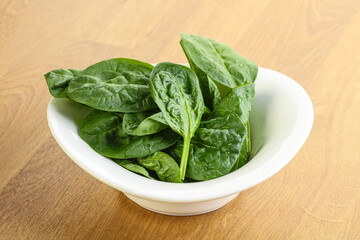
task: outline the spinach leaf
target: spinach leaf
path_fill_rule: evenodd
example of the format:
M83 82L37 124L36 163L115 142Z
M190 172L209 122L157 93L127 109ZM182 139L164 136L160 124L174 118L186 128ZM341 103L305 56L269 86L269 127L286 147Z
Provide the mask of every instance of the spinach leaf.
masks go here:
M243 145L242 146L241 153L236 164L234 166L234 170L235 170L244 165L249 157L251 152L250 126L250 122L249 121L252 104L255 94L255 84L247 84L240 86L233 89L229 93L214 110L227 110L231 111L236 115L246 128L247 134Z
M140 112L155 109L156 105L151 97L148 85L150 74L153 68L150 64L135 60L123 58L116 58L97 63L89 67L70 81L67 94L73 100L84 104L99 110L118 112Z
M73 69L55 69L45 74L44 76L46 80L50 94L54 97L57 98L67 98L67 93L69 81L82 71L83 70Z
M204 97L204 101L206 105L209 109L214 110L214 109L221 101L221 95L219 90L216 84L211 79L207 77L207 79L201 80L200 81L199 80L202 91ZM200 74L196 75L199 76L199 75Z
M125 113L123 119L122 127L124 132L127 134L140 136L145 135L153 134L163 130L169 127L166 121L163 116L162 112L150 111L146 112L134 113Z
M237 169L241 167L247 163L249 158L251 154L251 143L250 126L250 121L248 121L245 125L247 133L244 143L242 147L240 156L239 157L237 162L234 167Z
M143 166L147 168L156 172L158 176L161 181L180 183L182 183L180 176L180 169L178 165L174 159L170 156L167 154L163 152L157 152L152 155L151 155L146 158L138 158L138 162Z
M251 143L250 134L249 123L248 121L246 125L245 125L247 133L242 146L241 149L240 154L238 158L231 171L232 172L238 169L247 163L251 153Z
M257 65L252 61L244 57L239 54L229 46L211 39L195 35L181 34L181 39L180 43L190 63L198 68L202 71L223 88L224 86L230 89L247 83L253 83L255 80L257 75L258 69Z
M184 142L180 166L180 173L182 181L185 177L190 141L196 130L199 125L204 109L204 102L198 80L195 74L191 69L181 65L165 62L157 65L151 73L150 90L153 98L162 112L166 121L173 130L183 136Z
M212 112L210 109L205 106L204 109L204 113L208 113Z
M199 80L199 82L202 93L204 100L205 105L210 109L213 110L216 105L220 103L221 99L221 95L219 90L216 84L208 77L206 73L205 73L199 68L187 57L191 68L196 74Z
M131 171L142 175L148 178L153 179L155 179L151 177L146 169L134 161L126 159L115 159L114 161L126 169Z
M196 180L210 180L230 173L240 154L240 150L246 136L246 129L237 116L232 111L222 111L218 110L204 115L199 127L196 131L194 136L191 140L186 177ZM181 155L181 150L183 146L183 142L179 141L172 152L179 158Z
M93 110L85 119L80 127L79 132L80 137L98 153L106 157L125 159L141 157L157 152L170 146L176 143L180 136L171 130L170 128L162 131L155 134L143 136L135 136L127 135L122 129L122 118L116 113Z
M246 84L232 89L225 98L223 98L221 102L216 106L215 111L220 110L226 110L231 111L236 114L236 115L244 125L245 124L247 123L249 119L253 100L254 100L255 92L255 84Z

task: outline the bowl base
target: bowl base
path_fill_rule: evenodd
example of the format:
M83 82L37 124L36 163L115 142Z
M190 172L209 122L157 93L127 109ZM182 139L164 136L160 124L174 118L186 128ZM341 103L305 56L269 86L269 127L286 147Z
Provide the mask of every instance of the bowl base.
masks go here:
M129 199L133 201L140 206L150 211L166 215L177 216L188 216L204 214L210 212L214 211L222 207L228 203L236 197L239 193L231 195L221 198L207 201L188 203L179 203L163 202L145 199L134 196L133 195L125 194Z

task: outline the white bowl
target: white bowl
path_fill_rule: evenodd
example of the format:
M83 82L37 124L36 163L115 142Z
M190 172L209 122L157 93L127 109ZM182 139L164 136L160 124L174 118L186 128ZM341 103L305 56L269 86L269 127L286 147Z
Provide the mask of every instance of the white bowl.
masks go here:
M256 84L256 93L251 115L252 155L252 159L243 167L225 176L213 180L201 182L177 184L151 180L133 173L123 168L112 161L100 155L90 148L78 135L78 126L89 111L89 108L66 99L51 99L47 110L48 124L55 139L67 155L77 164L87 172L99 180L121 191L129 198L141 206L155 212L171 215L192 215L206 213L222 207L236 197L238 193L251 187L269 178L281 169L293 158L303 145L311 130L314 116L312 102L303 88L292 79L278 72L263 68L259 68Z

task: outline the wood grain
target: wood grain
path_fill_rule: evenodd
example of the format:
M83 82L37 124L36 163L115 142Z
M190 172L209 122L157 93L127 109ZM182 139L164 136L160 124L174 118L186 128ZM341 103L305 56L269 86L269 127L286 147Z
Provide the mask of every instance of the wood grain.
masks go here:
M360 128L358 123L360 119L360 2L355 0L311 1L174 1L141 1L119 0L88 1L2 0L0 6L0 239L360 239ZM305 88L313 101L315 112L315 122L310 136L300 152L283 170L265 182L241 193L236 199L220 210L208 214L191 217L173 217L156 214L143 209L129 200L121 193L94 179L74 164L54 141L47 126L46 109L50 97L42 74L56 68L83 68L98 61L114 57L128 57L150 62L168 61L187 62L178 43L180 32L202 35L227 43L242 54L254 60L259 66L271 68L289 75Z

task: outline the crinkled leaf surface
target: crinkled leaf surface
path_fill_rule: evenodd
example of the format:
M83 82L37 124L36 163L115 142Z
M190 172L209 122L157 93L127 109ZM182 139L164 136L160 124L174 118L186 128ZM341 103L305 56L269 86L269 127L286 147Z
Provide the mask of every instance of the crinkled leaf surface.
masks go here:
M162 112L152 111L146 111L148 112L132 113L125 113L123 119L122 127L125 133L132 135L136 135L139 136L153 134L161 131L169 127L166 121L163 116Z
M155 134L143 136L132 136L125 133L122 129L122 118L116 113L94 110L86 117L79 130L80 137L92 147L95 151L104 156L119 159L126 159L146 156L159 151L173 145L181 137L169 128Z
M142 166L138 164L135 160L121 159L115 159L115 162L119 164L121 166L128 170L139 174L151 179L155 179L151 177L146 169Z
M75 101L79 102L99 110L119 112L140 112L155 109L156 105L150 94L148 84L153 66L147 63L135 60L123 58L115 58L97 63L89 67L70 81L68 91L68 96Z
M238 169L246 163L250 155L251 149L251 145L249 121L252 104L255 94L255 84L246 84L235 88L231 90L228 94L215 109L218 110L227 110L233 112L246 127L247 132L246 137L242 146L241 153L236 164L234 166L234 170Z
M244 125L248 122L250 115L251 109L255 94L255 84L247 84L232 89L225 98L223 98L221 102L216 106L215 111L220 110L226 110L231 111L236 114Z
M165 119L171 128L176 132L183 136L185 142L180 166L181 172L181 178L184 179L186 170L188 151L190 140L199 125L204 109L204 102L198 80L195 73L189 68L182 65L165 62L157 65L151 73L150 90L153 98L162 112Z
M181 34L181 39L180 43L189 61L190 62L210 77L214 81L218 84L231 88L237 87L246 83L253 83L255 80L257 75L258 69L257 65L252 61L239 54L229 46L211 39L205 37L185 34Z
M239 156L242 145L246 136L246 129L237 116L232 111L215 111L204 115L199 127L196 131L194 137L191 139L186 176L195 180L210 180L230 173ZM179 141L175 147L174 153L179 159L181 155L181 150L183 146L183 142Z
M82 70L74 69L55 69L45 74L44 76L46 80L50 94L54 97L57 98L67 98L67 93L69 81L79 74Z
M140 164L148 169L153 170L157 173L158 176L161 181L180 183L182 182L180 176L180 171L179 167L177 163L172 157L167 154L163 152L157 152L145 158L138 158L138 161Z
M212 110L213 110L216 105L220 103L221 99L221 95L219 90L216 84L208 77L206 73L205 73L199 68L188 58L189 64L191 68L196 74L199 80L199 82L204 100L205 106Z

